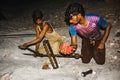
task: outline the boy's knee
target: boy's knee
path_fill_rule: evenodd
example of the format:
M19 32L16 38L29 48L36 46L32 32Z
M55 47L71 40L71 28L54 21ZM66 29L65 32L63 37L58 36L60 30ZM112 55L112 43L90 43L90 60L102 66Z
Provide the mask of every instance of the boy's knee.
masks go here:
M87 63L85 64L90 63L90 59L82 59L82 63Z
M101 65L105 64L105 60L104 62L97 62L97 61L95 62L99 65Z
M95 59L95 62L100 65L106 64L105 63L105 58L100 58L102 59Z
M101 65L105 64L105 56L101 57L95 57L94 59L97 64Z

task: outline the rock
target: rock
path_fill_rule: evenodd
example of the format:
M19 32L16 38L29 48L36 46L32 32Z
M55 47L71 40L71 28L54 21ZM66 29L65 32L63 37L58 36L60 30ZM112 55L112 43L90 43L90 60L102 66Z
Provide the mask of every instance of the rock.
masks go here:
M9 74L7 73L3 75L0 80L12 80L12 76Z
M120 32L117 32L115 36L118 37L120 37Z

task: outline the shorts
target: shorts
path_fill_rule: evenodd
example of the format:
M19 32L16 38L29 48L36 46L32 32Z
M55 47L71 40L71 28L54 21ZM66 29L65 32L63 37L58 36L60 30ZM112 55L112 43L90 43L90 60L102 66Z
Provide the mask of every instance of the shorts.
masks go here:
M82 62L85 63L89 63L92 58L94 59L96 63L101 65L105 63L105 46L104 49L98 49L98 46L101 40L102 39L98 40L92 40L84 38L82 38L82 50L81 48Z

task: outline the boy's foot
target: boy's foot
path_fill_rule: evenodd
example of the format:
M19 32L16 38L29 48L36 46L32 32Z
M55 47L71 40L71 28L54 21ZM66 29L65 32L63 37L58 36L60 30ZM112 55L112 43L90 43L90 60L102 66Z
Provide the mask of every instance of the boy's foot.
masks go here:
M50 69L49 65L43 65L42 69Z

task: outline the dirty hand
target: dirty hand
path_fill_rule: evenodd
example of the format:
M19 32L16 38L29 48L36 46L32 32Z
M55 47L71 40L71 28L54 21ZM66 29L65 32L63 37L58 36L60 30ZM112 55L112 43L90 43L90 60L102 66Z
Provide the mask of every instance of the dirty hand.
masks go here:
M66 55L71 54L75 51L75 47L74 46L70 46L69 43L63 43L65 44L60 45L59 49L60 53Z
M105 47L105 43L100 43L98 47L98 49L103 49Z
M21 49L26 49L28 47L27 43L24 43L24 44L17 46Z

